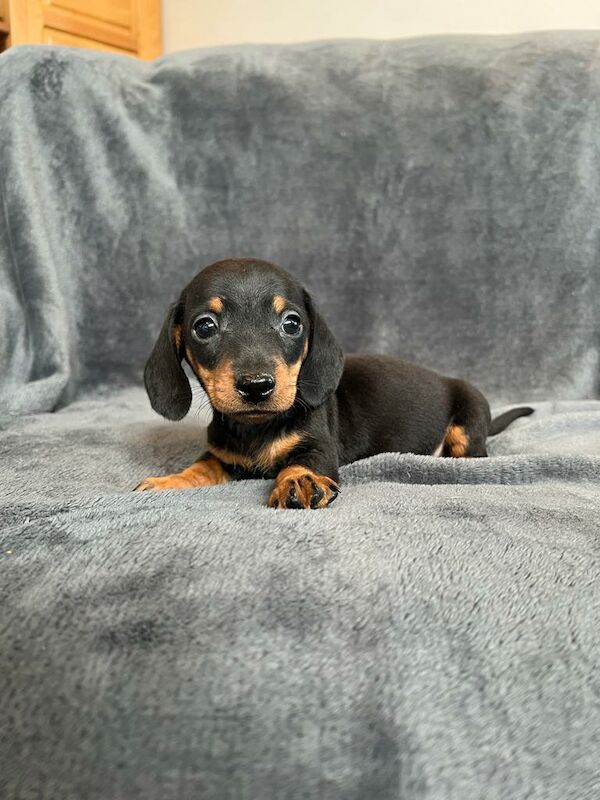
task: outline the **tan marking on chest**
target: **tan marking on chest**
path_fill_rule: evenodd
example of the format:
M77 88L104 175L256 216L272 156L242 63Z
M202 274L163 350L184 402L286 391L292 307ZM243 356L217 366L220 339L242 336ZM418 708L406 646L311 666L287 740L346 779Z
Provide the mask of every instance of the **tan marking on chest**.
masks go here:
M234 467L239 467L251 471L253 468L253 460L247 456L219 447L215 445L209 444L207 450L224 463Z
M296 432L279 437L274 440L261 449L255 457L255 463L258 468L265 471L273 468L285 458L302 440L302 435Z
M268 443L253 454L242 454L210 444L207 450L227 465L239 467L249 471L257 470L266 472L276 467L302 440L302 435L295 432L280 437Z

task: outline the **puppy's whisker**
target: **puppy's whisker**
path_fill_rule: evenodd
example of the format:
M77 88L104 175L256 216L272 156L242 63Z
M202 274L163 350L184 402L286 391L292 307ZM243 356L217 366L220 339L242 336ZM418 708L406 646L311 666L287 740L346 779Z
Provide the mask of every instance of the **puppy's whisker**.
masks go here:
M302 381L305 385L320 387L320 382L316 381L312 381L308 379L303 378Z

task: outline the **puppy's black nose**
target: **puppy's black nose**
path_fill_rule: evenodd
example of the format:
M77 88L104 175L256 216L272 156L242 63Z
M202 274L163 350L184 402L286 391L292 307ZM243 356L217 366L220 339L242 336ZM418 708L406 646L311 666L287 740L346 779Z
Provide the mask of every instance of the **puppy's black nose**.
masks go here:
M266 400L272 393L275 387L275 380L273 376L269 374L262 374L258 375L242 375L236 382L236 388L239 394L246 400L253 403L259 403Z

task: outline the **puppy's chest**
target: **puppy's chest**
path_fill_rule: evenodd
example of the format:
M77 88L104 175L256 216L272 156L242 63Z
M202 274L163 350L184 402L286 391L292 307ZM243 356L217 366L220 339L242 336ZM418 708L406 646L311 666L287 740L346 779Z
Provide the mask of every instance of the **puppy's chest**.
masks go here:
M291 432L263 441L254 441L250 443L239 441L232 437L225 443L212 443L209 436L208 451L229 467L233 473L246 474L268 477L274 477L280 469L287 461L296 447L301 443L303 438L299 432Z

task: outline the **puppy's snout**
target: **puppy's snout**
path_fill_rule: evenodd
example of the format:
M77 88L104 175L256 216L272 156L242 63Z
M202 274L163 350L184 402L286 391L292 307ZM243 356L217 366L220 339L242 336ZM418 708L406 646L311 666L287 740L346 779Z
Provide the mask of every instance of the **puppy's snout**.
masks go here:
M275 378L269 374L261 374L259 375L242 375L236 382L236 388L238 393L244 400L254 403L259 403L268 399L273 392L275 387Z

